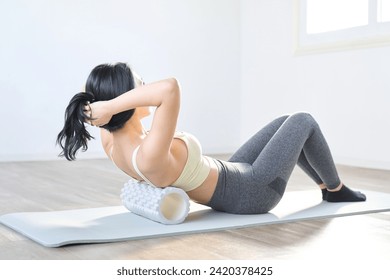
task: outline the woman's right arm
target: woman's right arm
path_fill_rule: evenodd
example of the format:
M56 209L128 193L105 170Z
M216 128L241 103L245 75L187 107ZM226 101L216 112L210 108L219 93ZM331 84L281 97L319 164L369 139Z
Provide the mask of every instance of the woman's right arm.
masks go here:
M140 107L152 106L156 107L151 129L141 146L139 152L143 159L139 166L141 170L153 173L155 164L147 164L150 163L159 162L160 167L163 164L169 165L170 155L170 148L176 128L177 121L180 107L180 87L178 81L174 78L170 78L163 80L148 84L138 87L111 100L103 102L96 102L91 104L92 114L94 119L93 124L99 126L108 123L112 115L128 110Z
M102 126L108 123L113 115L117 114L124 111L134 109L138 107L154 106L157 107L161 106L163 102L167 100L170 94L171 95L179 92L179 88L177 80L174 78L170 78L137 87L111 100L94 102L94 103L90 105L93 115L93 126Z

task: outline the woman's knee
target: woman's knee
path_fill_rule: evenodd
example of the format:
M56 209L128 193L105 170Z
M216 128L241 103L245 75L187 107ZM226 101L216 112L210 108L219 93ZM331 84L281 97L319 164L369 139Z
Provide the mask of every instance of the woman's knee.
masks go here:
M289 118L293 119L298 123L302 125L306 125L304 124L311 125L317 125L317 123L315 119L310 113L306 112L297 112L289 116Z

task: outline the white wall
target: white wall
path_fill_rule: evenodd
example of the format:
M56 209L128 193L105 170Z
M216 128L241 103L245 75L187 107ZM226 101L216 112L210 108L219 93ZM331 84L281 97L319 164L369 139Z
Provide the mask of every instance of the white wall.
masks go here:
M55 159L60 150L53 144L63 124L64 109L72 96L80 91L91 69L99 63L123 61L129 62L147 82L174 75L180 80L183 91L182 113L178 129L190 131L198 136L206 153L215 152L229 152L238 145L239 139L240 67L239 54L240 40L239 23L240 17L239 0L163 0L116 0L112 1L76 0L17 0L0 2L0 34L1 38L0 65L0 161ZM94 128L91 133L98 138L90 143L89 151L79 157L103 157L98 131Z
M264 124L280 114L297 111L309 111L317 118L330 145L337 163L379 168L390 169L390 109L390 81L389 76L390 48L386 47L356 50L293 57L293 1L277 0L243 0L241 4L241 94L242 117L241 122L241 141L245 140Z
M104 62L128 61L148 81L175 75L182 82L183 96L181 119L178 128L192 132L200 138L206 153L231 152L268 121L281 114L302 110L312 112L321 125L338 163L390 169L389 99L390 81L387 76L390 59L390 48L385 47L293 57L293 1L277 0L190 0L76 1L17 0L0 2L0 64L0 161L19 160L54 159L60 150L54 144L56 136L62 125L64 109L72 95L80 90L90 70L97 64ZM98 139L91 142L90 149L83 157L103 156Z

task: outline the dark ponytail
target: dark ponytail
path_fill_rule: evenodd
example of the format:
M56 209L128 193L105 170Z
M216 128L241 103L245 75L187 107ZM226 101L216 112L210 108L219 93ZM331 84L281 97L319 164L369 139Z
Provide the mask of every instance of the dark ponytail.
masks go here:
M91 72L86 83L86 92L82 92L75 95L71 100L65 112L65 123L64 127L57 137L57 142L63 150L59 156L64 156L68 160L75 160L75 155L81 147L83 152L88 149L87 142L93 138L87 130L85 126L85 121L91 119L84 112L85 107L89 102L111 100L124 93L134 89L135 85L133 73L126 63L118 63L113 65L109 64L102 64L95 67ZM108 123L101 127L111 132L121 129L128 120L133 116L135 109L131 109L114 115Z
M65 114L65 123L64 127L58 135L57 138L57 144L59 144L63 150L60 154L60 156L64 156L68 161L75 160L75 156L78 150L82 147L82 151L86 151L88 147L87 142L93 138L87 130L85 126L85 120L91 120L89 116L85 114L85 106L90 102L91 104L94 100L94 96L92 93L84 92L80 92L73 97L70 102L66 109Z

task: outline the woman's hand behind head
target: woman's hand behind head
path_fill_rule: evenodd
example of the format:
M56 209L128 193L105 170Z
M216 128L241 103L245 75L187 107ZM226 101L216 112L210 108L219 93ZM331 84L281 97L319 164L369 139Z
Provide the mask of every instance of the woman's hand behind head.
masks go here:
M85 108L85 110L86 114L90 117L85 121L91 125L100 127L105 125L110 122L111 119L113 115L110 110L109 101L99 101L97 102L89 103Z

